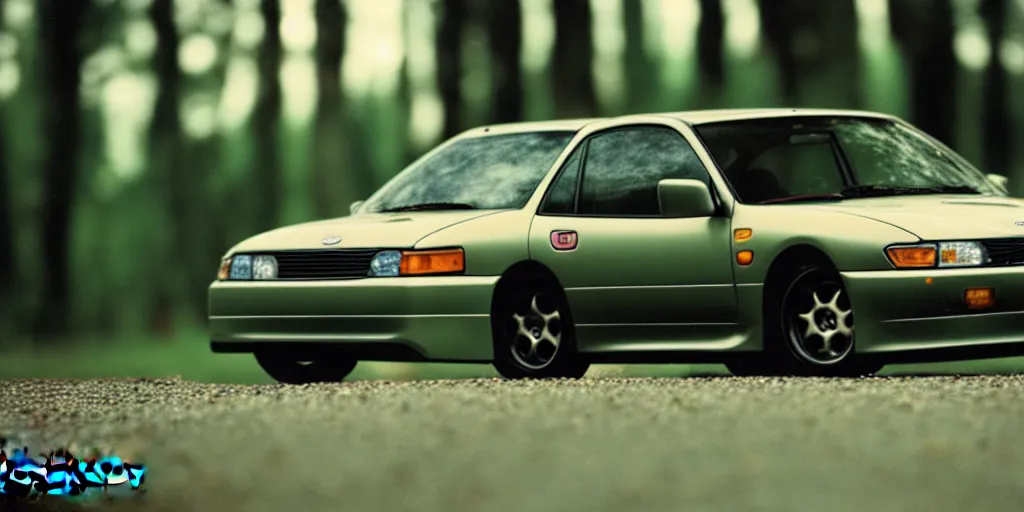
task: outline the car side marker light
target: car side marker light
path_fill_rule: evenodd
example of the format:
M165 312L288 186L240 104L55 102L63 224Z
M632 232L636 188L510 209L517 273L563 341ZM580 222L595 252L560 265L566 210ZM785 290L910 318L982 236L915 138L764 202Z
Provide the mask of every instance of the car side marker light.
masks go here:
M747 266L751 264L753 260L754 256L754 252L749 250L745 250L737 253L736 258L737 263L742 266Z
M990 307L994 305L994 290L991 288L970 288L965 291L965 302L970 309L980 309Z

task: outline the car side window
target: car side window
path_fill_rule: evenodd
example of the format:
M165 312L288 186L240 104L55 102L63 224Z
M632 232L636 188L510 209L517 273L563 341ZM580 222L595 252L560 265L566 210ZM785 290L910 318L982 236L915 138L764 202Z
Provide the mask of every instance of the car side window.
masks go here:
M572 214L575 210L575 201L583 151L586 144L582 143L577 146L561 168L558 175L550 186L548 194L538 213L545 214Z
M676 131L667 127L644 126L620 129L596 135L590 139L584 167L579 213L615 216L659 216L660 212L657 189L659 181L666 179L697 179L709 185L711 179L699 158L687 141Z

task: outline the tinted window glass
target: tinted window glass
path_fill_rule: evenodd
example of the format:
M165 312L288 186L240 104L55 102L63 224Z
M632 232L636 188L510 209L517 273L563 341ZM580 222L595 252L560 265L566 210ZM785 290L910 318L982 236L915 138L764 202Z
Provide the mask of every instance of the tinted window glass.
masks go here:
M668 128L652 127L640 127L617 130L594 136L590 141L584 168L580 208L579 213L610 215L660 215L657 192L659 180L684 178L697 179L707 184L710 178L695 152L680 134Z
M862 184L920 187L965 185L979 187L987 187L988 183L979 172L959 164L943 149L933 144L920 135L895 123L846 122L836 124L836 130L843 145L845 153Z
M841 170L833 148L830 135L824 134L819 137L804 137L788 140L767 150L758 157L742 172L734 174L735 178L733 182L741 198L749 202L758 202L778 197L820 194L842 189L843 185Z
M548 214L566 214L574 212L576 193L582 153L584 145L580 144L562 167L559 174L549 189L549 193L539 213Z
M370 212L428 203L465 203L481 209L518 209L524 206L554 162L573 136L574 132L556 131L487 136L460 140L444 148L402 172L365 202L361 212Z
M852 185L878 185L898 188L969 187L983 193L1000 194L983 175L960 157L916 130L890 120L843 117L817 117L813 118L788 118L735 121L696 126L696 130L742 202L751 203L816 194L839 194ZM844 156L856 179L851 184L844 180L839 159ZM836 151L835 140L841 145L842 153Z

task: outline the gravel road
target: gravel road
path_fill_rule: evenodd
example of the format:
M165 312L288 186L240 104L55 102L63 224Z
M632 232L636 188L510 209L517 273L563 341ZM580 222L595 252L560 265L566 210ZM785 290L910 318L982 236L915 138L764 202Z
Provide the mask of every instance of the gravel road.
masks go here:
M1024 502L1024 376L972 376L845 379L707 378L597 379L546 382L483 380L400 382L367 381L315 386L225 386L173 380L6 381L0 384L0 433L36 448L54 448L69 443L102 445L148 465L147 492L140 501L117 501L116 509L171 511L399 511L501 511L748 510L1020 510Z

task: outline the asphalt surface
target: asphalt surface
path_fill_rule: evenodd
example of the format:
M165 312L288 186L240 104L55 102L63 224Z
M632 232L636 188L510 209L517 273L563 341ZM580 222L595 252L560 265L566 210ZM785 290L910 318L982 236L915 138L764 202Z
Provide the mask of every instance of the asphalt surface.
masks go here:
M364 382L307 386L225 386L171 380L9 381L0 383L0 433L34 448L95 445L147 464L149 470L143 499L114 501L114 509L169 511L376 511L452 511L795 510L1020 510L1024 502L1024 376L974 376L846 379L704 378L656 379L593 379L545 382L486 380L403 382ZM55 508L63 497L41 503Z

